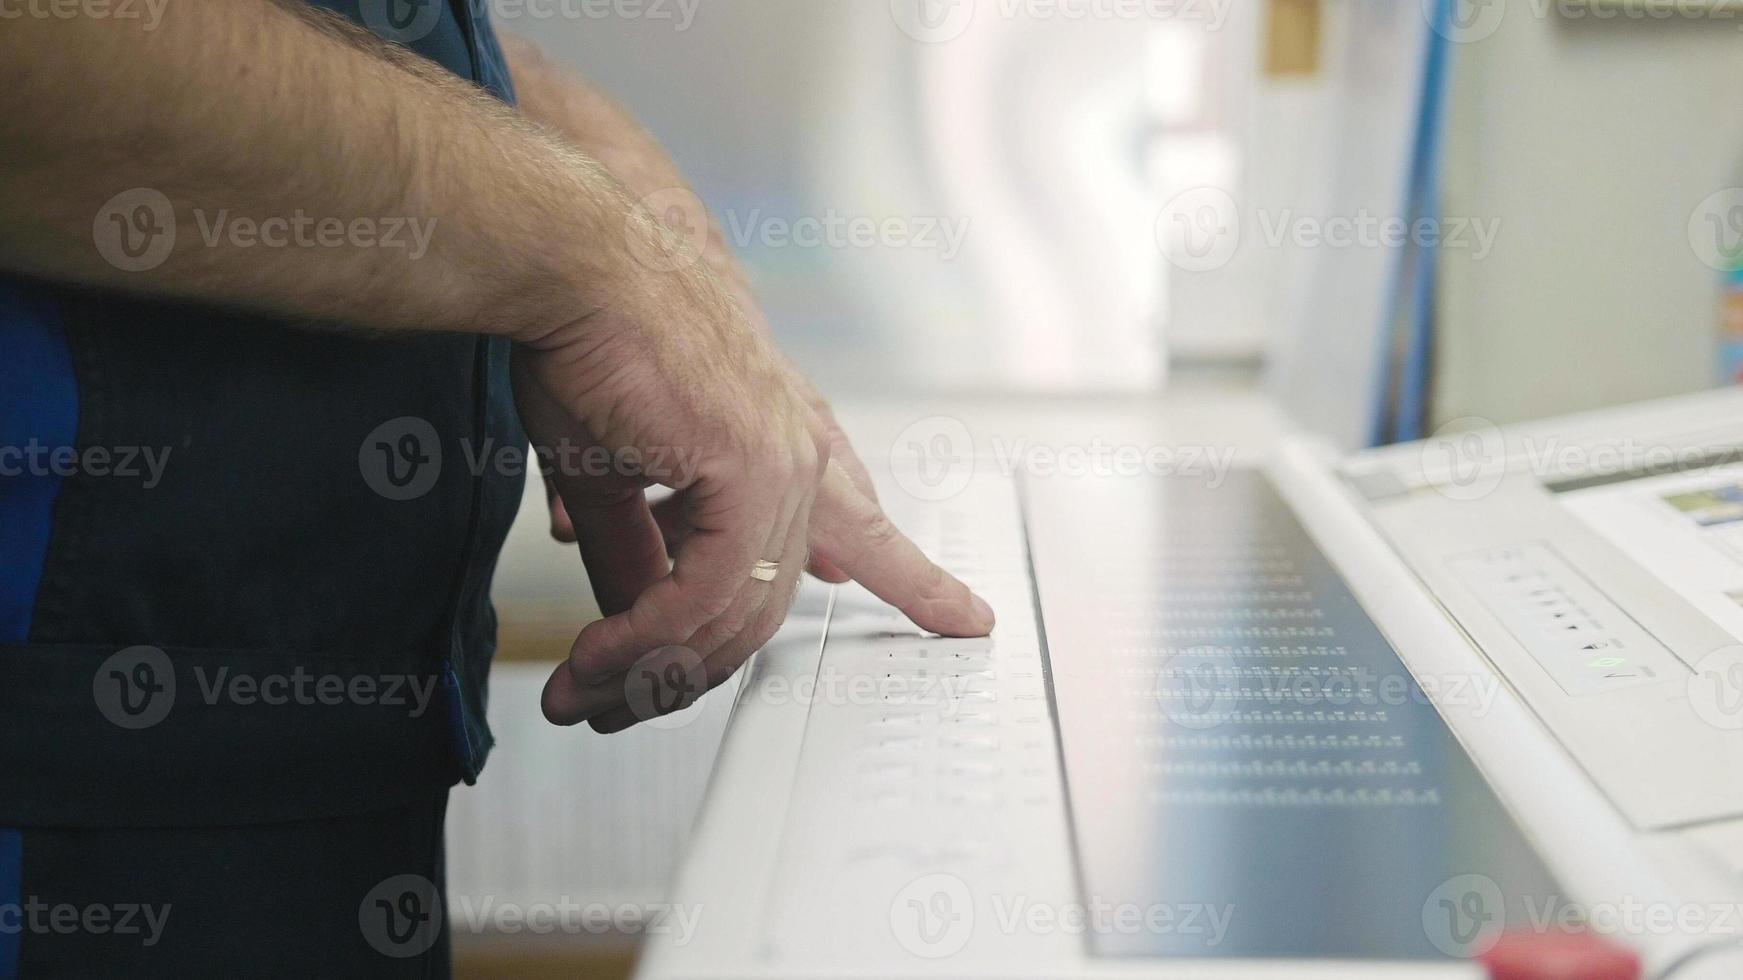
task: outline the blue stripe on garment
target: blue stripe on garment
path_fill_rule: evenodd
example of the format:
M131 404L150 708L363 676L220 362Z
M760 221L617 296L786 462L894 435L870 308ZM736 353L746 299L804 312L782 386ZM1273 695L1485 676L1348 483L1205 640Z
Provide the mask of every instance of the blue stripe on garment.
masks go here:
M78 391L58 309L52 299L23 286L0 280L0 643L26 643L52 531L55 502L61 482L52 450L76 445L78 418Z
M21 883L22 853L22 833L17 830L0 830L0 980L16 980L19 974L20 939L23 931L23 900Z

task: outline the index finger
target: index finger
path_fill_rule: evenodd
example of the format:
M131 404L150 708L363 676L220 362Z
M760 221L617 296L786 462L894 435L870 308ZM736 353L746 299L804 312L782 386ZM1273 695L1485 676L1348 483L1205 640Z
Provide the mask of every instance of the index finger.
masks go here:
M922 628L946 636L981 636L990 633L996 619L989 605L958 579L930 560L913 541L900 532L878 505L857 490L844 472L832 466L825 477L811 516L812 545L814 553L862 584L875 595L896 607Z

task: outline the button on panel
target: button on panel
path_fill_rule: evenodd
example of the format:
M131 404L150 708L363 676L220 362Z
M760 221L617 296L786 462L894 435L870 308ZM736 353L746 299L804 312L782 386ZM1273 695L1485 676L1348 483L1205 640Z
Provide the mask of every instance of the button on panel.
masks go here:
M1457 556L1448 560L1454 573L1569 696L1578 697L1685 679L1687 671L1672 653L1546 543L1534 542Z
M998 610L998 626L991 638L943 638L921 632L854 585L838 588L808 710L803 760L796 778L766 942L794 962L831 962L845 945L865 952L867 968L925 963L891 931L892 909L903 910L914 889L946 881L987 917L1014 896L1053 906L1073 896L1069 838L1023 530L1014 484L979 478L962 496L927 505L891 494L892 514L921 547L962 578ZM1063 934L1009 937L984 929L985 954L1023 964L1050 955L1075 955L1079 938Z

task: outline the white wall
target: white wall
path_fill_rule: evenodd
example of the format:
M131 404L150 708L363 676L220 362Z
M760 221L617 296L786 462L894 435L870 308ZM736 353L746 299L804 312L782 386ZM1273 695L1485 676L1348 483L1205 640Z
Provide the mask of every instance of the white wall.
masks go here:
M890 389L1061 389L1153 386L1165 362L1147 302L1157 276L1152 218L1135 153L1143 135L1143 23L1004 16L995 0L970 0L975 15L963 33L927 40L902 25L890 0L670 0L660 10L693 9L692 19L499 16L501 27L535 37L553 57L594 78L632 109L668 147L734 239L784 347L831 393ZM806 245L770 241L760 233L774 222L837 218L893 224L926 244Z
M1493 36L1457 45L1446 213L1501 219L1493 254L1475 262L1470 251L1445 252L1435 410L1441 419L1477 414L1502 422L1694 390L1714 384L1719 275L1699 260L1689 240L1688 219L1706 197L1743 180L1743 13L1721 20L1664 22L1568 20L1542 0L1506 0L1505 15Z

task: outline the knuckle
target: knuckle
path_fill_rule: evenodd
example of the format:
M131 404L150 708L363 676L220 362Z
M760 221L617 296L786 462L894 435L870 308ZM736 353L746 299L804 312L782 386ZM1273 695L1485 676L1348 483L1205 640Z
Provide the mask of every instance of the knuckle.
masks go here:
M880 511L869 517L863 528L861 537L864 550L871 552L881 551L900 540L901 532L886 514Z
M791 606L790 600L784 597L773 597L759 613L752 628L758 639L759 646L776 632L784 624Z
M695 598L694 605L698 617L712 622L720 619L728 613L732 606L736 596L733 592L724 589L707 591Z
M768 453L762 467L767 478L777 484L783 485L794 481L798 471L798 465L794 452L781 450Z
M795 464L795 477L807 483L814 483L821 476L826 449L820 448L808 439L801 439L794 452Z
M758 617L755 625L744 633L734 645L736 649L733 651L735 659L747 658L761 648L772 638L779 626L779 614L772 616L764 615Z
M711 651L717 649L730 640L735 634L728 624L716 620L703 627L696 636L691 646L701 651Z

